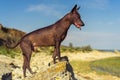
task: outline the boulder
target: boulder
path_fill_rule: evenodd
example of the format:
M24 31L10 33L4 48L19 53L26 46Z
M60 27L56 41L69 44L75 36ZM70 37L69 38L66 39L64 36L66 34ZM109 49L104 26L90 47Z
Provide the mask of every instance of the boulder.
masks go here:
M58 60L56 64L55 64L52 62L49 63L48 66L47 66L42 69L41 70L39 73L37 73L31 77L24 80L78 80L74 77L74 73L72 67L69 62L67 57L65 55L62 59L62 61L58 62Z

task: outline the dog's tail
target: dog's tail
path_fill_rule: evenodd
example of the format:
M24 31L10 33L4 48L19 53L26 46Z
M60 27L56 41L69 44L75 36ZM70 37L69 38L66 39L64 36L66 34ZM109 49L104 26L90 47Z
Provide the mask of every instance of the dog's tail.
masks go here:
M4 44L7 48L12 49L16 47L20 44L21 40L18 41L17 44L16 44L13 46L11 46L9 42L7 40L1 39L0 38L0 42L1 40L3 44L4 42Z
M20 43L22 41L20 40L17 42L18 43L13 46L10 46L7 42L5 45L7 48L12 49L16 48Z

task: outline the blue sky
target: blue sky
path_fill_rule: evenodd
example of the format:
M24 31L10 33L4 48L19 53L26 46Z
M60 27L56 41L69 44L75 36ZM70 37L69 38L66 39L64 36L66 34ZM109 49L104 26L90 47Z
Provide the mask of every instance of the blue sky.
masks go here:
M79 11L80 14L82 19L86 26L82 27L82 30L77 29L73 24L68 32L68 35L64 42L61 44L68 45L70 44L68 43L73 43L73 46L82 46L91 45L92 48L99 49L120 49L120 36L119 38L120 30L120 9L119 11L120 5L120 0L0 0L0 23L8 27L18 29L28 33L32 31L49 25L52 24L61 18L71 10L75 4L77 4L81 7Z

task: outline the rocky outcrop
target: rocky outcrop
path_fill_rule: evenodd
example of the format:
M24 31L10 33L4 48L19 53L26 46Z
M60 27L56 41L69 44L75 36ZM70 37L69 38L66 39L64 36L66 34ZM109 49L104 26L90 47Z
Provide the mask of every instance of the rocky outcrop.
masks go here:
M61 62L57 62L56 64L53 64L51 61L48 65L48 67L47 65L45 69L45 67L42 69L41 70L39 73L37 73L30 78L24 79L27 80L78 80L74 77L74 73L72 67L69 62L67 57L65 57L67 56L63 57Z

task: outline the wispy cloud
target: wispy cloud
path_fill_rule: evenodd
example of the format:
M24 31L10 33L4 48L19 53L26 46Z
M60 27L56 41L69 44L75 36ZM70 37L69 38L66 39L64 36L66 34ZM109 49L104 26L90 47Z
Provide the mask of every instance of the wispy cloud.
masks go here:
M54 5L49 5L40 4L36 5L32 5L28 7L27 11L30 12L40 12L46 15L56 16L57 17L61 15L61 14L55 6L56 5L52 6Z
M83 5L88 8L97 9L101 9L102 10L108 7L109 3L109 0L87 0L83 2Z

